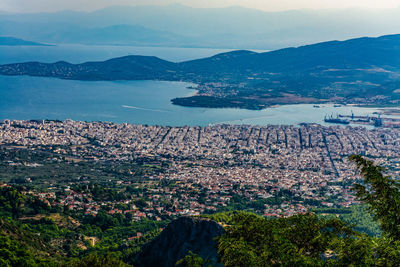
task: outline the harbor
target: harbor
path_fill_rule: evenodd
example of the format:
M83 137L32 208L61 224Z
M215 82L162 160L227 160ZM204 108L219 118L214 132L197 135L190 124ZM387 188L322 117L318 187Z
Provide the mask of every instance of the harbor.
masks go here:
M381 116L385 113L375 112L374 111L374 115L356 115L351 111L351 115L337 114L336 117L332 115L325 115L324 120L325 123L339 124L348 125L353 124L360 125L364 125L376 127L391 128L400 128L400 117L388 116Z

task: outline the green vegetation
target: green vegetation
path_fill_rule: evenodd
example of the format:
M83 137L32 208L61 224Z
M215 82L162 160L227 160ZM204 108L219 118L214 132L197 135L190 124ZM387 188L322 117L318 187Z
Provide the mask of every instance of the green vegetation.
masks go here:
M79 213L73 214L67 211L58 210L49 206L33 195L21 194L21 187L1 187L0 192L0 266L34 266L39 265L50 266L64 264L75 266L125 266L133 263L136 254L140 251L140 247L159 234L161 229L170 221L157 221L145 219L138 221L134 221L130 218L119 213L111 215L102 210L95 216L83 216ZM138 237L137 233L143 233Z
M188 252L190 253L176 263L177 266L194 267L201 267L205 265L205 260L198 255L194 253L191 251Z
M321 218L313 214L303 214L285 218L268 219L248 212L238 212L232 216L230 225L226 227L226 232L218 241L218 247L222 263L226 266L398 266L400 259L399 241L385 237L375 238L355 231L344 222L336 218L332 219Z
M220 238L218 248L223 263L227 266L278 266L283 264L289 266L303 266L307 265L312 266L323 265L326 261L331 262L332 260L321 257L326 251L331 250L336 251L339 242L345 235L345 241L352 244L356 237L356 233L343 222L337 219L321 219L312 214L300 215L296 215L289 218L280 218L271 220L249 213L240 212L233 216L233 224L227 227L227 231L225 235ZM339 254L336 256L341 257L346 255Z
M277 218L265 217L246 211L238 211L234 209L262 210L265 205L281 203L295 197L283 190L270 198L248 202L237 196L232 197L231 204L225 207L225 211L203 216L214 220L225 226L225 233L218 238L218 251L221 261L226 267L233 266L400 266L400 184L392 178L384 175L384 169L359 156L352 156L351 160L356 163L364 179L362 183L354 185L355 192L362 205L345 208L319 208L309 213ZM107 201L114 204L110 206L105 205L92 214L85 214L80 209L72 210L65 206L51 205L48 199L43 200L25 185L0 186L0 266L133 266L142 246L154 239L169 222L171 218L145 218L134 220L130 212L131 206L123 203L131 200L138 210L145 210L149 208L152 185L173 188L177 185L174 181L162 180L158 182L147 182L143 184L131 184L125 187L114 185L109 187L91 182L77 183L71 186L75 200L86 204ZM180 266L208 266L207 260L201 258L196 251L191 252L176 263ZM68 191L58 191L55 195L55 199L65 199ZM121 166L115 165L114 174L121 170ZM142 166L140 168L159 168L152 165ZM167 201L161 197L158 201Z
M254 200L249 200L238 194L233 194L233 195L229 203L225 207L221 207L217 210L220 212L224 211L245 210L254 212L258 213L262 213L265 209L265 205L280 205L286 202L295 203L301 201L303 201L307 203L312 201L308 200L305 200L300 197L294 196L293 192L289 190L285 189L281 189L280 191L274 192L272 197L266 198L261 198ZM314 200L312 204L315 206L319 206L321 201Z
M228 216L221 214L212 215L216 219L229 224L226 228L226 233L218 240L218 249L223 265L228 266L400 266L400 224L398 220L400 197L399 184L390 177L383 174L384 169L359 156L353 156L349 159L355 162L360 169L364 180L362 184L357 184L353 187L359 199L367 205L351 209L330 209L320 210L319 213L342 214L344 221L333 216L324 217L309 213L296 215L286 218L270 219L245 212L234 212ZM371 211L382 230L382 237L375 237L355 231L345 220L351 221L355 219L348 214L364 212L366 208ZM363 229L374 233L374 225Z
M110 180L128 180L132 182L142 182L146 180L144 177L158 174L163 172L165 163L154 162L144 159L135 159L117 162L112 161L100 162L92 161L81 159L76 159L68 154L69 148L62 146L53 146L51 149L47 147L35 147L30 149L26 148L9 146L0 146L0 181L28 186L32 185L38 188L46 189L52 185L65 185L69 183L78 184L93 180L100 184L103 183L110 187ZM51 151L59 149L66 151L66 155L60 155Z
M131 266L116 258L111 254L108 254L104 256L100 256L95 253L93 253L89 255L80 260L75 260L69 263L68 266L71 267L126 267Z
M356 192L357 197L362 201L369 204L369 209L379 223L385 235L395 240L400 240L400 183L394 180L390 176L386 176L381 172L385 171L382 167L374 165L373 162L367 160L358 155L354 155L350 159L356 163L364 178L363 184L356 184L354 188Z
M197 95L193 96L181 98L175 98L170 101L176 105L195 107L221 108L242 108L252 110L261 110L267 106L267 105L256 100L252 99L246 99L245 97L241 98L225 97L218 97Z
M61 254L57 254L57 251L49 245L41 238L31 231L28 225L21 225L10 219L0 219L0 266L35 266L39 265L46 266L56 266L61 262L60 258Z
M327 218L337 218L345 222L349 225L353 225L355 230L366 234L370 236L377 236L375 237L381 236L382 232L378 222L375 221L373 217L368 211L368 205L356 205L346 208L320 208L313 210L314 213L322 217Z

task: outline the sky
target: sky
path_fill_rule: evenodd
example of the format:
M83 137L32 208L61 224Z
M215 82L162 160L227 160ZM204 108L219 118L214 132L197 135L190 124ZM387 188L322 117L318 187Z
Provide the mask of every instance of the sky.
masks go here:
M90 11L103 8L108 6L119 5L166 5L174 3L178 3L194 7L215 7L238 6L242 6L250 8L254 8L266 11L277 11L299 9L328 9L333 8L337 9L354 7L365 8L395 8L400 6L400 0L0 0L0 10L8 12L28 13L35 12L50 12L64 10L69 10Z

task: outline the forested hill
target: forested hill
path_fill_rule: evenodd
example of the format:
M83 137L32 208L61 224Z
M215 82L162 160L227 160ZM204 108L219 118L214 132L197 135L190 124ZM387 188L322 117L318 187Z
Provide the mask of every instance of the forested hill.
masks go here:
M66 79L83 80L179 80L194 82L204 85L198 94L210 97L232 98L240 106L244 99L250 99L260 105L279 104L276 99L287 98L288 94L292 96L290 100L283 103L325 100L339 99L344 102L353 102L357 99L362 98L362 103L370 103L374 98L383 99L387 103L397 103L400 98L399 90L400 86L400 35L390 35L377 38L363 38L328 42L294 48L289 48L263 53L257 53L249 51L236 51L220 54L207 58L178 63L169 62L156 57L136 56L128 56L100 62L91 62L80 64L71 64L64 62L49 64L34 62L0 65L0 74L7 75L24 75L54 77ZM220 83L218 90L210 89L207 83ZM185 100L178 103L185 105Z
M213 57L186 62L181 64L184 70L191 70L197 72L206 72L217 73L223 71L231 72L242 71L253 73L267 71L288 73L293 72L301 73L311 70L328 70L334 68L341 68L346 69L380 67L391 70L400 70L400 35L390 35L377 38L364 38L352 39L345 41L333 41L298 47L299 48L288 48L262 53L257 53L246 51L235 51L230 53L220 54Z
M32 62L17 64L6 65L0 66L0 73L6 75L25 75L49 77L55 77L64 79L85 80L137 80L160 79L172 79L171 73L176 73L176 64L155 57L143 56L126 56L112 59L102 62L89 62L81 64L73 64L63 61L50 64L37 62Z
M170 72L177 72L175 76L183 76L191 74L213 73L211 74L244 72L253 74L268 71L286 73L300 73L312 70L348 69L381 67L389 71L398 71L400 67L400 34L384 36L377 38L361 38L344 41L334 41L321 43L293 48L288 48L262 53L240 50L219 54L206 58L178 63L174 63L150 56L127 56L100 62L89 62L81 64L63 64L59 62L51 64L41 64L32 62L2 65L0 69L2 74L14 75L25 74L29 75L52 76L63 78L82 79L78 72L84 72L101 73L101 76L95 75L91 78L106 80L120 79L116 72L121 73L127 79L136 79L157 78L162 74ZM65 67L75 71L77 76L58 71L52 74L46 70L60 70ZM26 72L19 71L18 67L23 67ZM170 76L165 75L165 80ZM85 79L91 79L90 75ZM104 71L99 72L99 68Z

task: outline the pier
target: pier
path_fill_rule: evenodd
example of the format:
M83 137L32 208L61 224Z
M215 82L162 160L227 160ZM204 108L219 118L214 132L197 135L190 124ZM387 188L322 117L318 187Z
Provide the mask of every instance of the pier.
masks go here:
M339 114L335 117L332 116L334 115L329 116L325 115L324 121L328 123L341 124L351 124L368 125L376 127L393 128L400 128L400 116L399 118L387 117L381 117L381 115L376 116L364 115L365 116L355 115L354 115L353 111L351 115L347 115Z

